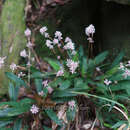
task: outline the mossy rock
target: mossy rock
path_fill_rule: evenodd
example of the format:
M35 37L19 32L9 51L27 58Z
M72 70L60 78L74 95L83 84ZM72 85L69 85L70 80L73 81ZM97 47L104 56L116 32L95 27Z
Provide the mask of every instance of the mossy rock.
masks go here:
M3 6L1 15L0 26L0 38L1 42L0 55L1 57L6 56L7 56L6 60L4 61L6 62L4 68L3 67L1 71L0 69L0 95L3 94L5 94L7 92L8 84L7 79L5 76L5 71L10 71L9 69L9 65L13 62L17 64L18 64L19 58L19 54L21 50L25 47L26 40L24 35L25 25L24 14L25 0L6 0ZM12 47L12 52L11 50Z

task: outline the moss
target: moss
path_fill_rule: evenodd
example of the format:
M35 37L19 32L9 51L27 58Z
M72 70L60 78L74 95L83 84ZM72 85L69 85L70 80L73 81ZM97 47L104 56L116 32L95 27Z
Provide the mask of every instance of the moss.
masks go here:
M6 0L3 6L1 15L0 26L0 32L1 45L0 56L7 56L6 63L6 65L3 70L0 71L0 94L5 94L7 91L8 83L6 78L5 77L4 72L9 70L9 65L13 62L17 64L19 59L19 54L20 50L24 48L25 46L26 40L24 36L25 25L24 14L25 0ZM9 52L11 47L13 47L13 49L11 53Z

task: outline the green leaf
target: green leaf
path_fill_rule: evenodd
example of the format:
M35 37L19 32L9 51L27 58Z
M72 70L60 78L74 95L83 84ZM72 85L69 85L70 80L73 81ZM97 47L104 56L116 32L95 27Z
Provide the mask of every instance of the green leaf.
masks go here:
M43 89L43 93L44 93L43 97L47 97L48 91L48 90L45 86Z
M35 83L37 92L41 92L43 88L42 81L42 79L35 79Z
M26 106L22 106L22 108L18 107L20 108L9 108L11 109L7 114L8 117L16 116L20 115L29 111L31 106L30 103L28 106L26 103Z
M0 104L0 109L1 109L6 105L8 105L10 107L17 108L25 106L23 105L33 104L34 102L34 100L27 98L25 98L17 102L16 101L2 102Z
M103 76L103 80L105 78L109 78L115 74L116 72L117 74L118 68L116 65L115 67L114 67L111 69L110 69L106 72L105 73Z
M16 107L20 105L15 101L11 101L9 102L1 102L0 105L0 109L4 108L5 104L6 105L14 107Z
M15 101L16 101L18 94L16 96L15 88L13 84L11 83L9 83L9 94L10 100Z
M110 86L112 91L116 91L125 90L128 94L129 97L130 95L130 86L129 88L130 84L130 81L128 80L124 80L119 82L117 83L119 84Z
M77 94L75 94L71 93L72 89L69 90L69 89L65 90L55 90L52 96L53 98L60 97L64 97L77 96Z
M51 128L44 126L43 125L44 130L53 130Z
M57 124L61 126L63 125L63 124L62 120L59 120L55 112L51 109L46 109L45 111L50 118L52 120Z
M16 102L16 104L13 102L6 102L4 103L10 105L7 107L13 106L11 108L7 108L0 110L0 118L3 117L11 117L19 115L29 111L31 106L31 105L35 102L31 99L26 98L18 102ZM4 105L3 102L2 105Z
M83 79L81 78L75 78L74 81L74 87L77 88L81 88L85 86L87 86L83 81Z
M87 57L83 57L82 59L82 63L81 72L82 76L86 76L85 75L87 72L88 67L87 62Z
M54 79L53 81L49 83L49 86L51 86L55 88L59 85L61 85L61 83L65 80L61 80L63 79L59 77L59 78Z
M11 113L13 109L14 108L6 108L2 110L0 110L0 119L2 117L6 117L10 111Z
M71 81L70 80L66 80L62 82L59 88L62 90L64 90L70 87L71 85Z
M119 53L119 54L115 59L110 67L111 68L112 68L118 65L123 58L124 57L124 53L122 52Z
M97 65L103 62L106 58L108 54L108 51L104 51L106 52L101 53L97 56L94 58L94 62L96 66Z
M124 124L126 124L126 121L120 121L118 122L112 126L112 130L113 129L117 128Z
M97 92L102 92L104 95L108 90L108 88L106 87L107 86L101 83L97 83L96 85L98 86L96 88Z
M31 78L38 78L36 79L41 78L39 79L43 78L47 78L57 75L53 72L47 72L43 73L39 72L35 72L31 74Z
M84 53L83 46L80 46L78 53L79 51L79 56L81 59L84 55Z
M0 121L0 128L5 126L13 122L14 121ZM4 128L0 129L3 130L3 129Z
M14 87L15 86L11 83L9 83L9 96L12 101L16 101L18 98L19 91L19 87L18 86Z
M77 53L73 56L72 60L74 61L78 61L79 57L78 58L78 53L76 52Z
M54 60L47 58L44 59L52 66L52 67L55 71L59 71L60 69L60 63Z
M57 103L62 103L67 102L75 99L73 98L75 97L61 97L59 98L52 98L53 101Z
M11 72L5 72L6 76L11 80L16 83L17 86L22 86L27 87L27 86L24 81L20 78L19 78Z
M76 113L76 109L75 106L73 110L70 108L69 107L66 113L67 115L66 114L67 117L68 122L69 121L73 121L75 118Z
M83 92L77 92L73 91L72 93L80 95L84 95L89 97L93 97L99 99L109 102L116 104L123 108L126 113L128 113L126 107L122 104L121 104L118 102L114 100L112 100L108 98L103 97L91 94Z
M15 123L14 124L13 130L21 130L22 126L22 119L17 119Z

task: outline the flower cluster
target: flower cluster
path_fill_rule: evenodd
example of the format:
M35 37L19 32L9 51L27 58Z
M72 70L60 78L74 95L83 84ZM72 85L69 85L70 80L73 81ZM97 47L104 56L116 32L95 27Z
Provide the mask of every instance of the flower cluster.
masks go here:
M69 100L68 104L71 110L73 110L76 105L74 100L70 101Z
M76 62L70 59L67 59L67 64L66 64L69 68L69 69L72 74L76 72L75 71L77 68L79 64L79 62Z
M48 80L44 80L42 83L44 87L48 86Z
M121 61L120 64L119 69L124 70L125 68L125 67Z
M75 43L69 42L63 47L65 50L72 50L73 51L75 49L74 44Z
M46 26L45 26L41 28L40 31L41 34L45 36L43 37L49 38L49 35L46 31L48 30Z
M124 78L128 78L126 77L130 76L130 70L126 68L125 69L123 75Z
M49 40L46 40L46 45L49 49L53 49L53 42Z
M28 57L26 50L25 49L20 52L20 56L25 58Z
M44 92L42 91L38 93L38 95L43 96L44 94Z
M18 75L19 79L21 77L25 77L23 76L27 75L22 72L21 71Z
M13 63L10 65L10 69L13 71L17 69L17 65L14 63Z
M63 39L62 34L60 31L56 31L55 34L55 38L58 38L58 40L62 40Z
M31 30L28 28L27 28L24 33L25 33L26 38L27 37L30 37L31 35Z
M45 80L42 82L43 86L47 88L49 94L51 94L53 92L53 88L48 85L48 80Z
M1 69L4 65L4 60L7 58L5 57L0 57L0 67Z
M67 50L71 50L72 51L72 55L73 55L77 54L75 52L75 48L74 44L70 38L68 37L65 38L65 42L66 44L62 46L62 41L63 43L62 38L63 40L62 33L60 31L56 31L54 35L54 39L49 36L50 37L47 37L43 34L47 34L46 33L49 35L46 31L48 30L46 26L45 26L40 29L40 33L45 36L45 38L49 38L45 41L47 42L45 43L48 48L50 49L54 49L55 44L56 45L60 48L61 46L61 49Z
M123 77L126 78L129 76L130 76L130 69L126 68L129 67L130 67L130 62L129 60L127 64L126 62L126 65L121 62L119 68L119 69L123 71Z
M90 37L90 35L92 35L92 37L95 32L95 28L92 24L90 25L89 26L85 28L85 32L88 37Z
M89 26L85 28L85 32L88 37L88 39L86 39L90 42L88 43L94 43L93 36L93 35L95 32L95 28L92 24L90 25Z
M65 75L64 74L64 70L62 66L59 71L58 71L56 75L57 77Z
M35 105L33 105L30 110L32 113L33 114L35 114L39 112L39 108Z
M105 79L104 82L104 84L108 86L109 85L113 82L107 79Z

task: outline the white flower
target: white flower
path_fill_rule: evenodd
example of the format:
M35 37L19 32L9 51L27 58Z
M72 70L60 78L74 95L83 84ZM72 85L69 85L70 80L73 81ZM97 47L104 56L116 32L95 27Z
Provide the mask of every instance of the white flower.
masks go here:
M54 39L53 41L54 45L59 43L59 40L55 38Z
M0 57L0 67L1 69L4 65L4 60L7 58L5 57Z
M24 50L20 52L20 56L26 58L28 56L25 49Z
M30 110L32 113L33 114L35 114L39 112L39 108L35 105L33 105Z
M29 60L26 65L29 67L31 66L31 64Z
M28 28L27 28L24 33L26 37L27 35L27 37L31 36L31 30Z
M51 49L53 49L52 41L48 40L46 40L46 46Z
M12 53L13 49L13 44L9 49L9 53Z
M47 88L49 94L51 94L53 91L53 87L52 89L49 85Z
M69 107L73 110L75 106L75 101L73 100L68 102Z
M92 37L95 32L95 28L92 24L90 25L89 26L85 28L85 32L87 36L91 36L89 35L92 34Z
M72 55L76 55L76 51L73 50L71 54Z
M44 80L42 83L44 87L48 86L48 80Z
M43 91L42 91L38 93L38 95L43 96L44 95Z
M62 67L57 73L56 75L57 77L65 75L64 74L64 69Z
M46 40L46 46L49 47L52 43L50 40Z
M59 39L58 40L64 39L62 37L62 33L60 31L56 31L55 33L55 37Z
M67 64L65 64L69 67L70 71L72 74L76 72L75 71L77 68L79 64L79 62L75 62L70 59L67 59Z
M94 43L94 41L90 36L87 40L90 42L88 43Z
M107 79L105 79L104 82L104 84L108 85L107 86L112 83L112 82Z
M120 64L119 69L124 70L125 68L125 67L121 61Z
M45 26L41 28L40 31L40 32L42 35L48 30L46 26Z
M68 37L66 37L65 40L66 43L71 42L73 41Z
M58 61L61 57L59 56L57 56Z
M34 56L33 58L32 56L31 61L34 62L35 60Z
M114 81L115 84L119 83L117 82L119 81Z
M45 38L49 38L49 33L45 32L44 35Z
M74 50L75 49L74 44L75 43L69 42L63 47L65 50L71 49L69 50Z
M28 48L32 48L34 45L30 42L28 42L27 45Z
M25 77L23 76L27 75L22 72L21 71L18 75L19 79L21 77Z
M96 71L100 71L102 70L98 67L96 67Z
M126 66L130 67L130 62L129 60L127 65L126 63Z
M128 78L126 77L130 76L130 70L126 68L124 73L123 76L124 78Z
M58 47L61 47L61 43L58 43Z
M17 70L17 65L14 63L13 62L10 66L10 68L13 72L16 68Z

